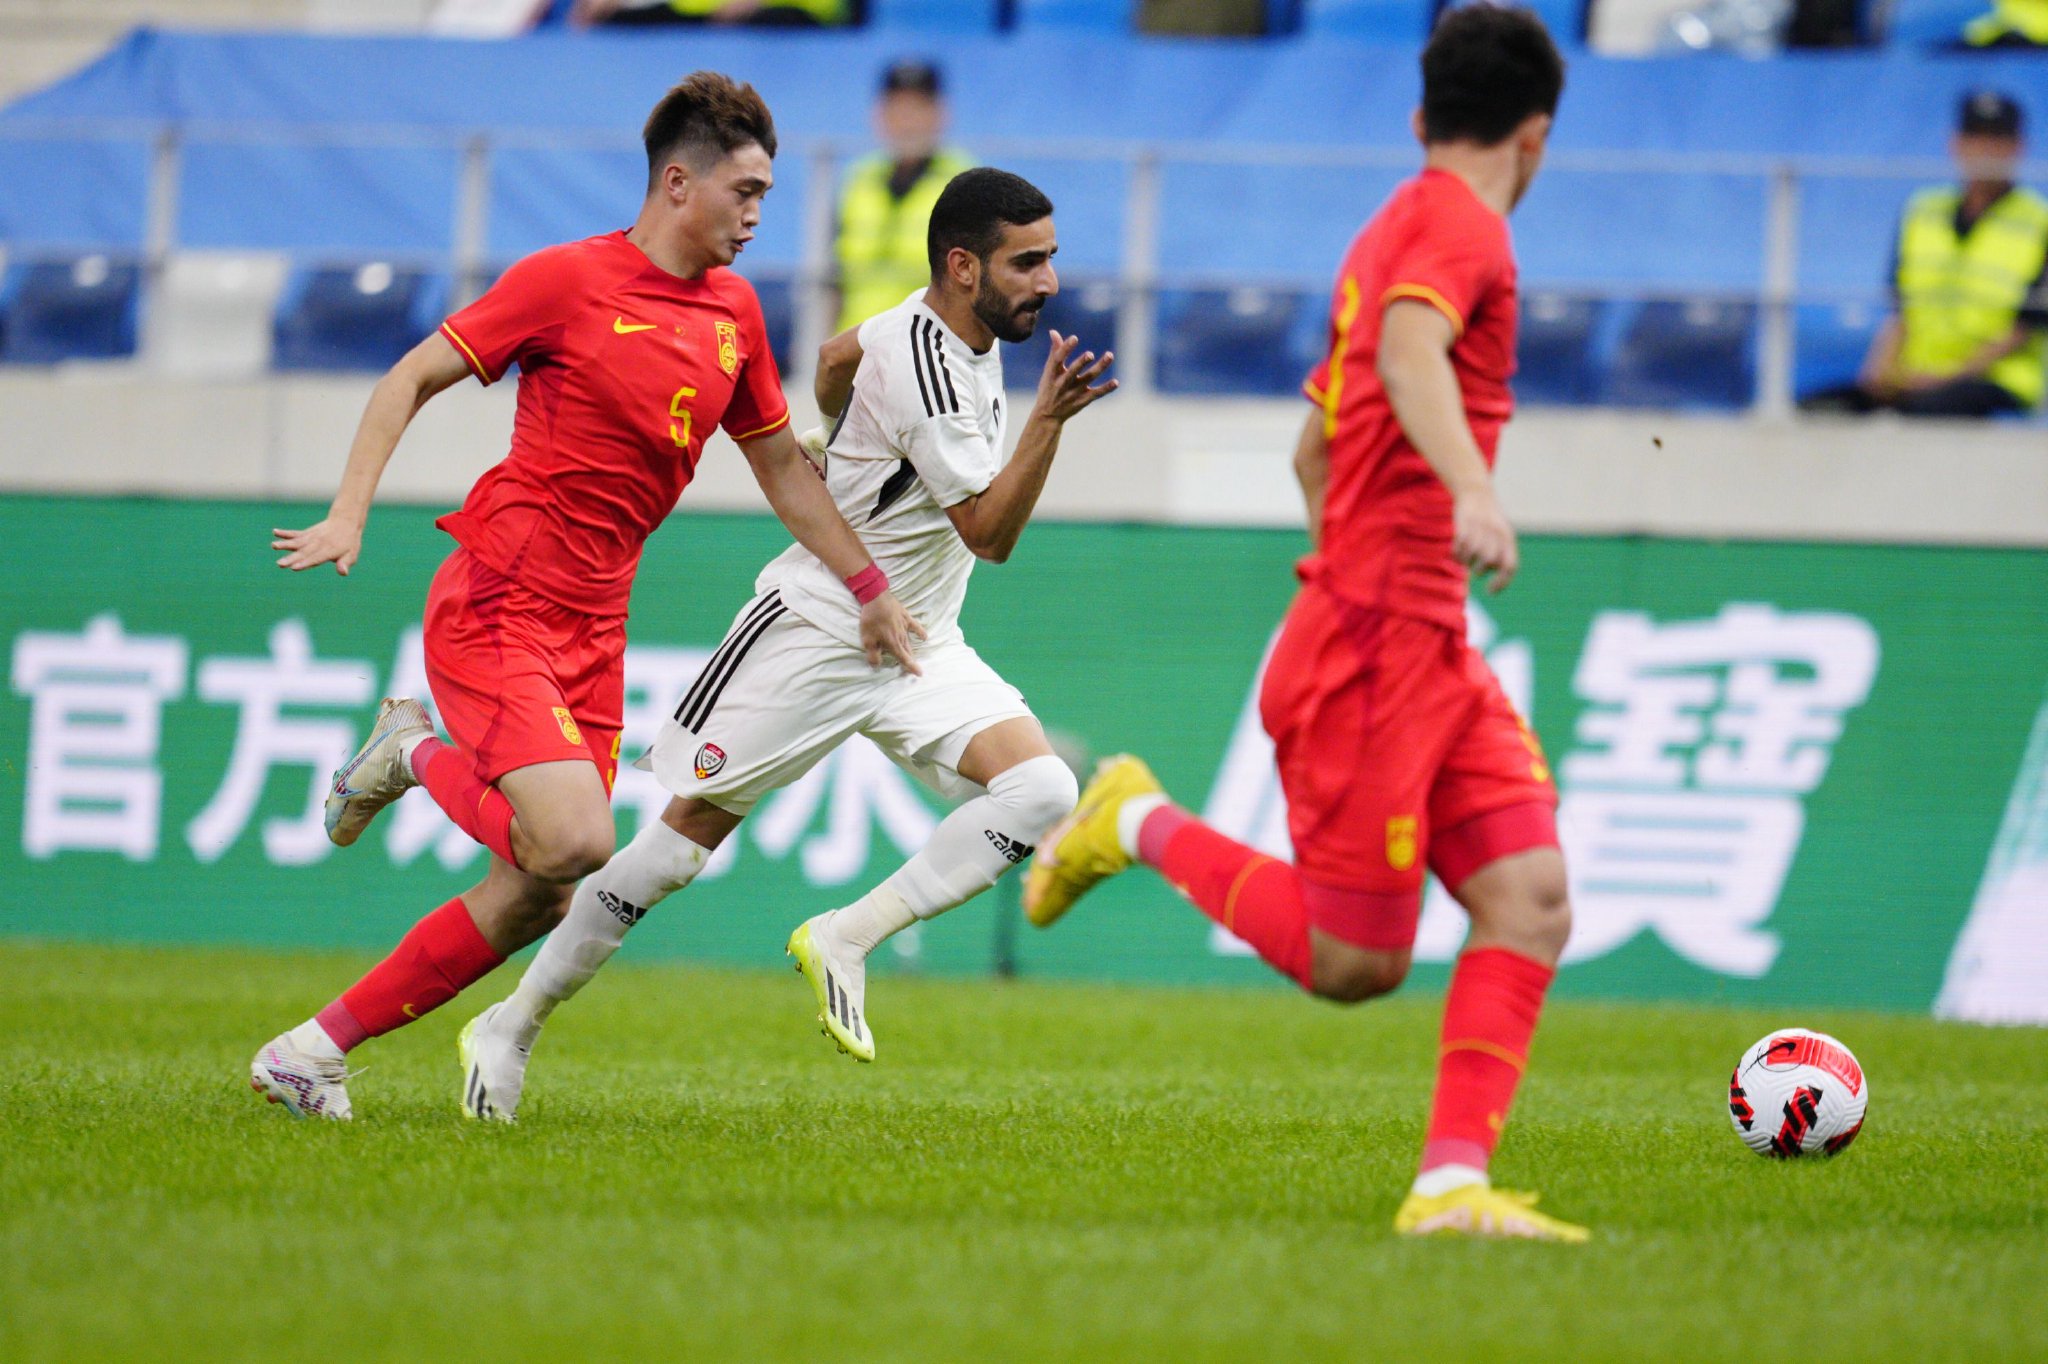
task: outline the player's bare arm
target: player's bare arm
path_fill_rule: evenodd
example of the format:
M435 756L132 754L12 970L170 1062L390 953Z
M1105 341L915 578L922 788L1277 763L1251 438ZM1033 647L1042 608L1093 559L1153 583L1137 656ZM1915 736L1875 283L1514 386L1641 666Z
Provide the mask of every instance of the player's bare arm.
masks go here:
M1448 317L1426 302L1401 297L1388 305L1383 318L1376 369L1397 419L1407 438L1454 496L1453 555L1477 575L1491 575L1490 591L1498 593L1511 583L1519 564L1517 537L1498 502L1491 474L1466 419L1460 387L1449 354L1457 333Z
M298 572L331 561L341 575L347 575L359 556L363 531L379 480L405 430L426 402L470 373L468 363L438 331L407 352L375 385L355 433L339 490L324 519L305 529L273 528L272 550L286 551L278 566Z
M1329 447L1324 413L1318 407L1306 418L1294 452L1292 466L1303 493L1307 515L1307 527L1311 550L1319 549L1324 500L1329 468Z
M840 513L786 424L770 434L738 443L772 509L797 541L841 578L851 578L873 566L870 554ZM885 591L863 604L860 623L862 645L871 666L879 666L886 655L910 673L921 675L911 638L925 639L925 628L909 614L893 592Z
M814 395L822 415L829 420L838 417L846 408L863 353L857 328L849 328L820 345L814 384Z
M1074 354L1079 339L1055 332L1035 400L1011 460L983 492L946 509L962 540L979 559L1003 563L1015 548L1041 494L1057 450L1065 422L1117 388L1116 379L1101 380L1114 358L1113 352Z

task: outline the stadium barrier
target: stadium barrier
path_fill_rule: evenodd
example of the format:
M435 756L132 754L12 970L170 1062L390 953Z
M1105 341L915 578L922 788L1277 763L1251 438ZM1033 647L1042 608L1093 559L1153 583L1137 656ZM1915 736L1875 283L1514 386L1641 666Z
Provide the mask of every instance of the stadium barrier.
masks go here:
M1561 786L1578 921L1561 988L1574 995L1862 1006L2048 1022L2048 601L2040 554L2023 550L1531 537L1516 588L1473 609L1473 636L1544 738ZM348 851L327 844L319 815L326 774L354 748L381 694L424 692L417 620L429 575L448 545L421 508L384 508L353 576L280 574L260 548L267 529L316 515L302 504L0 497L0 579L10 680L0 717L0 933L77 939L378 947L481 872L482 856L423 796L407 797ZM1298 532L1057 524L1034 527L1010 565L978 573L965 624L981 652L1017 683L1076 759L1125 748L1144 753L1182 800L1243 837L1284 854L1284 813L1252 702L1263 650L1290 597ZM637 930L632 955L770 965L790 924L875 882L930 833L941 807L869 746L855 742L756 812L696 886ZM1018 928L1011 886L899 940L886 969L990 970L1136 981L1269 981L1149 874L1112 883L1053 933ZM633 616L625 757L648 740L785 538L770 518L684 513L650 543ZM1418 946L1420 984L1439 984L1461 932L1457 911L1433 889ZM665 797L645 774L624 770L616 798L623 830L655 816Z

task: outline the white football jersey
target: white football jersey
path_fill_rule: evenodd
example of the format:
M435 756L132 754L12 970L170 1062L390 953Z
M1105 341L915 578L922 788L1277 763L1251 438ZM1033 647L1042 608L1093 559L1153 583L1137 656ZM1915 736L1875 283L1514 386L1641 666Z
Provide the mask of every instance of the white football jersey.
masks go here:
M1002 465L1006 405L998 345L978 355L922 302L923 290L859 326L862 353L848 405L829 441L825 465L826 483L841 513L864 543L908 611L924 626L932 643L960 637L958 619L975 559L944 510L986 490ZM841 579L801 545L794 545L763 568L756 592L778 591L789 610L841 641L859 647L859 606Z

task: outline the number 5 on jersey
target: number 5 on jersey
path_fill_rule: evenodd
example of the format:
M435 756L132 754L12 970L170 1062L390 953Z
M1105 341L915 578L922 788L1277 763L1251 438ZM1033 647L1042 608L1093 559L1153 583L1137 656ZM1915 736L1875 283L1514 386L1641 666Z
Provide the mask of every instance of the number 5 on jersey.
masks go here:
M697 388L685 386L677 390L671 401L669 412L672 418L680 419L680 426L671 421L670 434L675 446L687 448L690 439L692 426L692 415L686 404L687 400L695 398L698 394Z

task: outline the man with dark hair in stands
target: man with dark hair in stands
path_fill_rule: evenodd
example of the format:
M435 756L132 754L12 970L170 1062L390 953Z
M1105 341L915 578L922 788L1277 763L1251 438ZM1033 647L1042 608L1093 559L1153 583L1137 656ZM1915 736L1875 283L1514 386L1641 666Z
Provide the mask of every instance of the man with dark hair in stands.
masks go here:
M893 63L884 74L874 111L876 130L884 145L881 151L856 161L848 171L837 206L838 225L834 249L838 273L837 332L846 330L899 303L909 293L921 288L928 278L926 230L934 204L951 181L971 164L967 158L942 146L948 116L939 68L929 61L908 59Z
M346 575L357 560L375 488L403 433L423 404L469 374L488 385L519 365L518 403L510 454L478 480L460 509L437 523L458 541L427 594L425 665L447 742L416 699L386 699L364 746L334 777L326 807L326 830L336 845L352 845L378 811L418 784L493 857L484 881L421 919L389 957L312 1018L263 1046L251 1063L251 1087L299 1116L350 1118L345 1055L362 1042L425 1016L560 921L578 880L606 864L616 841L610 801L622 723L626 608L643 545L689 483L709 433L721 425L740 446L774 511L835 579L870 662L889 654L913 671L909 616L797 446L754 290L728 267L751 239L773 177L774 123L756 91L713 72L698 72L664 95L644 125L649 187L633 227L529 255L397 363L376 385L357 430L339 491L325 519L306 529L274 531L280 566L299 572L329 562Z
M1536 740L1466 636L1467 574L1492 575L1498 592L1518 569L1517 538L1496 497L1490 466L1511 404L1516 328L1516 270L1506 218L1537 174L1563 84L1563 62L1539 20L1525 9L1476 6L1447 13L1422 54L1423 97L1414 128L1426 151L1423 173L1401 186L1350 246L1332 301L1328 354L1304 387L1312 403L1293 461L1308 504L1312 551L1298 568L1303 583L1266 666L1260 711L1274 742L1296 862L1289 866L1227 837L1169 801L1145 765L1127 754L1102 763L1072 816L1046 837L1026 884L1025 907L1034 924L1049 925L1093 885L1141 860L1306 992L1352 1003L1394 990L1408 974L1426 871L1433 871L1470 914L1470 934L1449 982L1434 1103L1417 1177L1394 1222L1397 1232L1584 1241L1586 1230L1535 1211L1535 1197L1492 1188L1489 1170L1571 922L1552 776Z
M1805 410L1867 412L1887 409L1914 416L1984 417L2029 410L2040 404L2044 387L2044 328L2048 328L2048 199L2013 181L2023 148L2021 106L2004 94L1983 89L1964 97L1951 150L1964 182L1920 191L1910 199L1901 218L1890 275L1895 310L1875 336L1856 384L1808 396Z
M832 574L808 548L793 546L765 567L731 631L643 760L674 795L664 813L578 889L568 917L536 956L513 996L479 1015L469 1029L464 1104L480 1116L510 1121L517 1110L531 1048L555 1007L584 987L649 909L685 888L761 799L802 776L855 734L866 734L903 767L959 801L910 861L851 904L812 917L794 930L787 947L810 984L819 1020L842 1050L865 1062L876 1054L865 1003L865 960L889 936L952 909L997 883L1073 805L1077 785L1020 694L967 644L958 621L976 559L1003 562L1027 527L1069 419L1117 386L1101 379L1112 357L1076 353L1075 339L1056 334L1012 459L1002 460L1006 419L1000 341L1026 341L1057 284L1051 201L1021 177L988 167L958 175L940 196L929 221L926 286L820 348L815 392L833 431L807 434L834 499L927 630L918 678L876 673L866 664Z
M579 25L642 26L672 24L701 24L785 28L844 27L861 22L859 0L576 0L570 23Z

